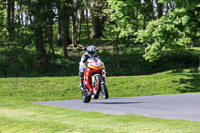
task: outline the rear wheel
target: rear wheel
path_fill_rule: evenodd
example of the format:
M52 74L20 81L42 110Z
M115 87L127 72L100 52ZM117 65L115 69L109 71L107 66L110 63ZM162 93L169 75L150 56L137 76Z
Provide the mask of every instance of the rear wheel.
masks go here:
M94 99L98 99L99 98L99 94L101 89L101 80L100 75L96 75L95 77L94 75L94 83L95 81L93 88L94 95Z
M89 103L91 100L91 96L86 95L89 94L85 91L82 91L82 101L85 103Z
M104 99L108 99L109 97L108 91L107 88L105 84L102 84L101 89L102 97L103 95Z

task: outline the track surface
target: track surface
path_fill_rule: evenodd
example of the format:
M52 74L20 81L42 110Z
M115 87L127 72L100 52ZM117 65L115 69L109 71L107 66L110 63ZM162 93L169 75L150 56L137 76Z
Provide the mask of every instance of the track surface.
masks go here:
M66 108L74 110L101 112L107 114L123 115L130 114L134 114L139 115L156 118L175 119L179 119L195 121L200 121L200 94L184 94L180 95L173 95L151 96L136 97L118 98L113 98L105 100L103 99L93 100L92 99L90 103L86 104L81 101L83 100L71 100L55 101L33 102L37 104L53 106Z

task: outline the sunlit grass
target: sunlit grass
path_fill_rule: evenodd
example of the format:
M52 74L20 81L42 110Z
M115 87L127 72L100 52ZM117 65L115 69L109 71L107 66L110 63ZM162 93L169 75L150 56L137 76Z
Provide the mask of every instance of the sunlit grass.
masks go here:
M107 77L107 85L111 97L117 97L138 96L157 95L186 93L195 92L200 92L200 74L192 71L194 69L182 69L178 70L168 71L151 75L141 76L135 76L113 77ZM70 77L45 77L23 78L0 78L0 96L3 97L18 98L23 100L34 101L54 100L75 99L81 99L79 87L79 76L72 76Z
M37 105L19 100L15 100L5 99L0 98L0 132L18 132L22 133L33 132L37 133L38 132L43 132L47 133L54 132L59 132L63 133L68 132L79 132L92 133L97 132L102 133L122 133L120 132L129 133L151 133L155 132L164 133L196 133L200 132L200 122L194 122L179 120L166 120L162 119L148 118L140 116L132 115L109 115L100 113L92 112L88 112L76 111L55 107L51 107L47 106Z
M88 133L101 132L110 133L114 132L118 133L151 133L155 132L164 133L196 133L200 132L200 123L196 122L180 120L170 120L149 118L133 115L111 115L93 112L87 112L77 111L56 107L52 107L33 104L32 101L56 100L81 99L80 91L78 87L79 85L79 77L44 77L36 78L0 78L0 132L7 133L5 132L18 133L16 132L24 133L31 132L35 133L42 132L48 133L55 132L59 132L63 133L68 132L83 132ZM195 71L192 69L182 69L178 70L168 71L151 75L137 76L111 77L107 77L107 84L109 91L110 97L146 96L153 95L176 94L196 92L200 92L200 74L192 71Z

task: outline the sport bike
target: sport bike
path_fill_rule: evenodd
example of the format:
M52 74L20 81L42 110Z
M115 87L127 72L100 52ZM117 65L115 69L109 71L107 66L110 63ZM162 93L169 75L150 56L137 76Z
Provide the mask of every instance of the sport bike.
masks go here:
M104 97L104 99L108 99L109 95L108 96L108 91L106 85L106 76L104 71L103 73L104 64L99 58L93 57L89 59L88 58L87 63L86 61L87 67L84 73L84 79L83 84L84 84L82 92L82 99L84 103L89 103L91 100L91 98L96 99L98 99L100 95Z

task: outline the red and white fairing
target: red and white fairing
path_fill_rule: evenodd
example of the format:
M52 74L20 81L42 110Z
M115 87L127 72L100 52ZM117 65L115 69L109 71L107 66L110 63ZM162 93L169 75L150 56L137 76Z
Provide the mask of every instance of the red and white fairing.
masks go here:
M95 92L93 91L97 91L93 89L96 87L93 87L91 82L92 80L92 75L99 74L100 74L101 79L102 79L103 73L104 63L98 58L93 57L93 58L88 59L88 64L84 74L84 81L87 88L93 93Z

